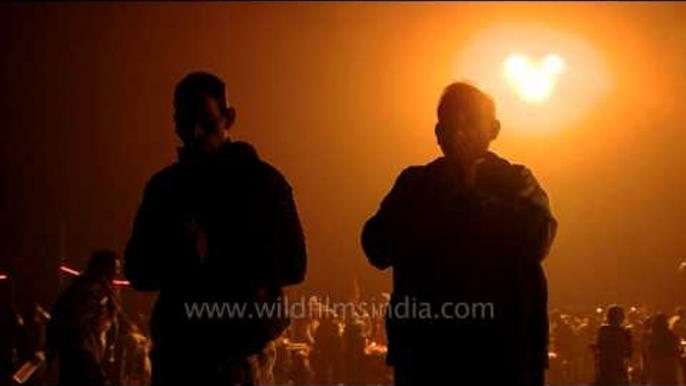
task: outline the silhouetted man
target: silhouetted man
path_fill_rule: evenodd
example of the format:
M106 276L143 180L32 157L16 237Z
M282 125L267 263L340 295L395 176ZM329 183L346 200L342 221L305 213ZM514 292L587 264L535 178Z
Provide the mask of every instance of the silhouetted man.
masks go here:
M548 329L546 284L541 264L551 245L557 225L549 209L547 196L528 169L508 162L488 150L490 143L498 136L500 129L493 101L478 89L465 83L453 83L446 88L439 103L435 134L444 156L424 166L412 166L402 172L377 212L365 225L362 235L362 245L371 264L380 269L393 268L394 289L387 312L388 362L394 367L396 384L427 384L431 381L470 384L542 385L547 358Z
M335 319L335 312L324 309L324 314L314 334L314 340L311 351L309 355L310 362L314 372L314 383L319 385L330 384L337 384L341 377L341 373L343 348L343 343L338 322Z
M681 358L683 351L680 338L672 331L669 328L667 314L659 313L653 317L653 325L648 338L646 354L646 364L645 368L647 377L647 384L652 385L678 385L681 371Z
M633 353L633 348L632 335L629 329L623 326L625 316L623 308L616 305L614 305L608 308L606 316L606 322L599 328L596 341L591 347L595 350L596 360L596 379L594 384L599 386L606 385L630 385L629 380L628 363Z
M120 269L120 261L115 252L104 250L94 252L85 273L75 279L59 298L52 308L50 320L47 327L47 356L49 363L54 359L58 359L59 369L59 385L70 386L91 386L106 385L111 381L106 372L106 355L111 348L107 338L108 332L113 325L120 306L112 283Z
M230 140L227 132L234 122L235 110L226 103L224 82L212 74L198 72L187 75L177 86L174 95L176 133L183 143L177 162L154 175L147 185L126 251L125 272L135 290L161 291L151 320L152 350L152 381L154 385L187 384L259 383L259 355L271 340L280 334L289 321L282 310L258 318L256 306L278 306L282 293L282 287L302 282L306 268L306 254L304 238L289 184L276 169L260 159L251 145ZM197 313L203 307L216 308L214 313ZM245 310L243 316L228 308Z

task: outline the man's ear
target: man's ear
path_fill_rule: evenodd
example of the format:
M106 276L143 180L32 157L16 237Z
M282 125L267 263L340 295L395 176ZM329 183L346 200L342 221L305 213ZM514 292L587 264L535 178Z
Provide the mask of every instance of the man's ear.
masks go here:
M225 116L226 120L225 127L227 130L234 124L236 116L236 112L234 108L230 106L226 108L225 112Z
M436 139L438 144L441 145L443 136L444 129L443 128L440 124L441 123L436 123L435 128L435 133Z
M491 140L495 140L498 137L501 130L501 124L499 120L495 119L493 122L492 131L492 136Z
M178 119L179 115L178 113L174 113L173 118L174 126L177 137L183 141L183 133L180 127Z

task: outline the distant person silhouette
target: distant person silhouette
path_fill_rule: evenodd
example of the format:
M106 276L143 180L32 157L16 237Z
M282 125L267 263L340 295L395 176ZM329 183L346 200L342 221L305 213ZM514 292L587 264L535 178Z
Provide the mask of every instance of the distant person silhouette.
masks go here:
M678 385L680 374L682 349L680 345L680 340L674 332L669 329L668 318L665 314L660 313L654 317L650 334L647 338L646 365L647 385Z
M153 385L189 384L259 384L261 355L290 322L284 311L276 308L282 300L282 287L303 282L307 263L305 240L289 183L278 170L261 159L251 145L231 140L228 134L236 115L235 109L227 104L224 82L214 74L194 71L177 84L174 95L176 133L183 143L178 161L155 174L147 184L126 250L125 273L134 288L143 291L160 291L151 321ZM215 314L188 313L194 304L200 308L204 304L217 310ZM274 307L271 315L257 315L261 306ZM229 314L228 306L245 310L244 314Z
M376 214L367 221L362 232L362 246L371 264L380 269L393 268L394 288L387 314L388 363L394 367L396 385L437 383L474 384L542 385L548 353L547 287L541 262L546 256L556 233L557 223L550 211L547 196L527 167L510 163L489 150L490 143L499 135L500 126L492 99L471 84L457 82L444 89L437 111L436 137L444 155L424 166L411 166L401 173ZM419 312L407 314L401 306L409 303L409 309L427 309L423 304L430 305L431 318Z
M350 385L360 385L365 383L365 349L367 341L364 331L366 326L363 321L359 316L352 313L345 313L346 321L341 339L342 341L343 377L344 375L343 384Z
M575 344L581 340L569 321L564 318L561 312L557 311L553 311L550 316L550 328L551 342L558 360L563 363L565 368L564 375L567 384L576 374L577 360L575 356Z
M116 317L121 307L112 282L120 271L120 259L113 251L102 250L94 252L84 274L76 278L60 296L51 309L51 318L47 326L46 342L48 363L58 363L59 372L59 385L70 386L95 386L108 384L112 379L108 378L106 356L113 342L107 340L107 335L116 322Z
M629 385L628 363L633 353L633 340L632 335L629 329L623 326L625 316L624 309L616 304L608 308L606 316L606 322L599 328L596 341L593 347L596 353L596 376L595 385Z
M333 311L325 310L319 325L316 330L314 336L314 341L310 355L310 361L315 375L314 382L319 385L330 384L337 384L341 376L343 345L342 338L339 325L335 318Z

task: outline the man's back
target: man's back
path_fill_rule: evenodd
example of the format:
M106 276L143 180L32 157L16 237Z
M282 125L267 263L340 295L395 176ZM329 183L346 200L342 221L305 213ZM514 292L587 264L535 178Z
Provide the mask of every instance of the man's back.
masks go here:
M104 281L84 275L76 278L60 296L51 311L52 315L47 331L48 349L59 350L66 346L76 348L80 348L83 344L83 340L95 335L95 322L101 314L114 312L115 295L110 285Z
M544 205L531 211L525 206L515 209L519 194L526 186L530 174L525 168L511 164L490 152L482 164L481 180L477 183L498 202L492 206L483 197L463 193L452 184L446 159L441 158L425 166L408 168L402 174L374 217L366 224L363 234L363 246L371 262L378 267L393 266L394 288L390 307L397 315L391 315L387 323L390 363L402 365L407 355L416 357L418 351L439 366L438 350L445 349L451 354L442 357L458 379L462 376L481 381L492 375L511 382L533 363L542 370L547 341L546 292L545 280L534 240L530 243L517 227L531 213L539 212L541 220L549 215ZM408 301L419 309L426 303L431 305L431 319L415 313L412 318L402 318L400 304ZM534 213L532 222L538 221Z
M599 328L596 343L596 349L597 367L596 382L600 385L623 384L628 384L628 373L627 362L632 354L632 338L628 329L622 327L605 324Z
M102 328L102 322L106 322L114 316L116 298L110 285L104 280L84 275L75 279L59 298L52 309L52 316L47 326L46 333L46 342L49 360L58 359L60 380L60 385L105 385L106 379L103 356L106 348L101 340Z

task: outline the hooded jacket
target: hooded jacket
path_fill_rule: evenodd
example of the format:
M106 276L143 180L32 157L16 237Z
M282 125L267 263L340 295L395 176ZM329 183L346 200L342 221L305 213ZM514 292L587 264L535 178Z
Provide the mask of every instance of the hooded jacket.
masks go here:
M258 352L287 326L289 321L283 310L268 317L249 317L256 304L278 305L281 301L282 287L303 282L307 263L304 237L290 186L281 173L260 158L252 146L242 142L228 142L210 159L196 160L180 152L179 161L155 174L147 184L125 253L124 271L133 288L140 291L160 291L151 322L153 351L169 357L192 354L204 358L222 357L228 361ZM228 315L230 307L242 307L245 314ZM166 373L174 370L169 360L165 366ZM207 314L191 314L204 308Z

